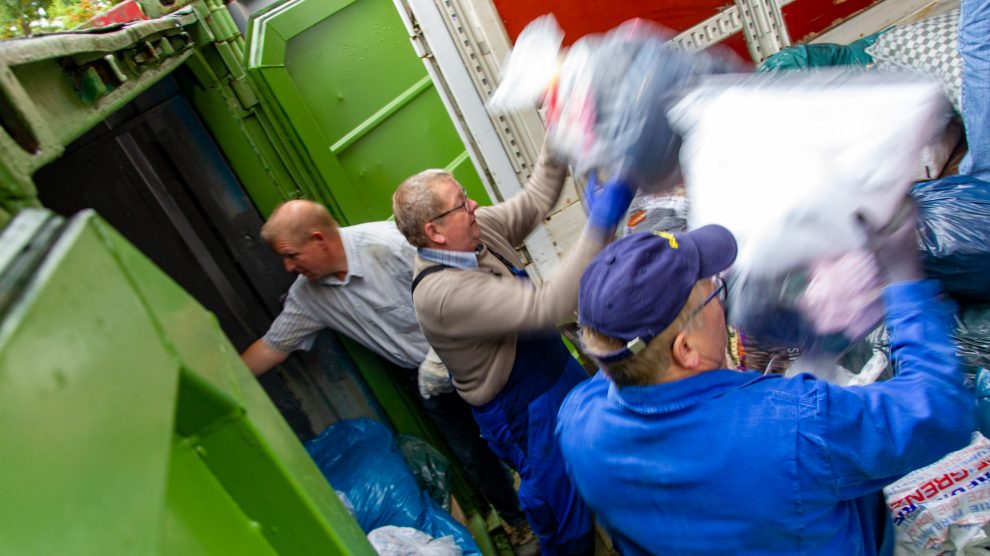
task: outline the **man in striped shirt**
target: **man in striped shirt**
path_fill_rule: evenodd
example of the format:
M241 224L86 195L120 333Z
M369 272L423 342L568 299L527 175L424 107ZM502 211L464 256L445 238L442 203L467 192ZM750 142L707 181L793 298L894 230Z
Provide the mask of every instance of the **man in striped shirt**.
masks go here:
M310 201L294 200L278 206L262 229L261 236L282 259L286 270L300 275L290 288L281 313L264 336L252 344L242 355L242 359L255 375L260 375L285 360L292 351L310 349L320 330L329 329L352 338L394 365L408 370L410 387L415 384L417 370L427 357L430 348L417 322L411 299L411 281L416 252L392 222L386 221L339 227L324 206ZM482 439L468 405L451 389L426 398L417 395L427 415L435 424L474 482L479 485L492 505L509 526L513 544L536 544L521 510L507 470ZM436 365L446 372L438 358L433 357Z

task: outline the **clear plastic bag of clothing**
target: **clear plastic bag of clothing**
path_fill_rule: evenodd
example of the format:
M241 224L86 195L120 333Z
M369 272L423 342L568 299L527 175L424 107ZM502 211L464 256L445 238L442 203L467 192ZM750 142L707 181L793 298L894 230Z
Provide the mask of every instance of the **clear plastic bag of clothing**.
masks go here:
M953 176L915 185L911 193L919 208L919 228L924 256L923 261L926 274L939 280L944 291L958 297L990 302L990 230L990 183L967 176Z
M450 493L451 485L450 464L446 457L434 447L421 439L408 435L398 435L397 442L399 449L404 459L416 478L421 490L425 491L448 512L450 511Z
M936 83L923 78L904 75L879 75L849 69L740 76L709 76L674 104L667 116L682 138L681 165L691 205L690 227L718 223L728 228L736 238L740 249L731 273L729 293L729 320L743 335L771 348L799 348L806 357L833 362L847 347L873 330L883 315L880 297L882 287L862 223L863 219L878 229L904 215L913 169L926 142L944 127L951 112Z
M480 550L468 531L439 506L427 493L422 491L398 449L390 431L378 422L368 419L355 419L337 422L306 443L306 449L325 477L335 490L342 492L351 503L354 517L366 533L383 526L409 527L435 538L450 536L465 555L481 555Z
M729 51L686 52L671 42L673 32L644 20L630 20L604 34L586 35L564 51L560 48L563 35L552 16L544 16L531 23L518 37L501 82L490 102L493 110L502 112L532 106L541 99L546 110L548 144L557 156L570 164L579 176L595 170L604 176L622 175L649 192L665 191L679 183L678 158L679 138L666 121L665 110L698 76L739 70L743 67Z
M974 392L976 399L976 414L977 430L984 435L990 434L990 369L986 368L978 368L976 374Z

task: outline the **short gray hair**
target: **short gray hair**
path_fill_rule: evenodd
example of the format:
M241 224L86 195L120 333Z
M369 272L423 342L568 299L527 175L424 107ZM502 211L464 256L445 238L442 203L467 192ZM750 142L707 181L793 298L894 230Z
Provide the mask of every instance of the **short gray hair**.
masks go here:
M443 210L443 201L434 193L433 184L445 180L457 181L450 172L442 169L429 169L420 172L408 178L402 182L393 195L392 202L392 207L397 227L412 245L418 247L426 247L428 240L424 228L428 221Z

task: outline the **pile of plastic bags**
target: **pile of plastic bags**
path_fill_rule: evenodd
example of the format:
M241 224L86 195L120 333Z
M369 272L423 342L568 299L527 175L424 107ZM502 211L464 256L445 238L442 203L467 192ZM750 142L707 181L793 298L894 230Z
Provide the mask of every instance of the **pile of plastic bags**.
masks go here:
M320 435L306 443L306 449L328 481L348 505L356 520L367 534L383 527L408 528L421 534L390 530L376 534L378 541L393 546L415 544L430 548L429 554L468 555L481 555L480 550L466 529L458 523L421 487L396 444L390 431L378 422L368 419L341 421L324 430ZM409 451L416 454L417 467L432 467L416 448ZM435 472L431 469L426 476Z

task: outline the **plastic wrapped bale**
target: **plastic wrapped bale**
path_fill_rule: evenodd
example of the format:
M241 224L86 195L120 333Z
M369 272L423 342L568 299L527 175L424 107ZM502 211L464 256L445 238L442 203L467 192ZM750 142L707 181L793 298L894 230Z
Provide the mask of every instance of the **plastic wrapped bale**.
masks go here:
M958 297L990 302L990 193L990 183L967 176L953 176L915 185L911 193L919 208L919 229L924 252L923 263L927 275L940 281L944 291Z
M856 66L865 66L873 63L873 58L865 49L873 44L882 33L876 33L846 45L827 43L797 45L785 48L771 55L759 66L758 71L762 72L773 71L798 70L814 68L851 65Z
M990 457L990 444L985 437L977 433L970 445L926 467L912 472L883 489L893 522L896 542L895 553L904 556L940 556L944 554L969 555L985 554L990 545L990 505L985 502L990 492L990 472L987 467Z
M430 444L418 438L407 435L399 435L397 441L399 449L406 463L412 471L421 489L429 494L433 500L440 504L445 510L450 511L450 502L451 480L449 462L445 456Z
M690 227L718 223L729 229L739 242L739 254L730 272L734 286L730 291L728 319L743 335L767 346L801 349L805 353L831 355L833 364L845 348L864 337L882 319L881 285L862 221L878 228L906 217L905 201L912 182L911 168L928 139L943 129L951 112L936 83L924 78L844 70L737 76L709 76L668 111L669 120L683 137L681 164L690 201Z
M649 192L664 191L679 183L678 154L681 139L670 129L664 110L700 75L742 70L742 65L728 51L687 53L670 41L673 33L645 20L631 20L604 34L586 35L561 54L560 47L563 35L552 16L544 16L531 23L518 37L501 83L490 101L493 110L502 112L529 107L542 99L547 111L547 142L558 156L572 165L576 174L583 175L595 170L604 175L622 175Z
M421 491L415 477L406 464L393 439L391 432L378 422L368 419L341 421L324 430L320 435L306 443L307 450L335 491L343 492L352 505L355 518L366 533L384 526L410 527L436 538L452 536L465 555L481 555L480 550L466 529L458 523L425 492Z

